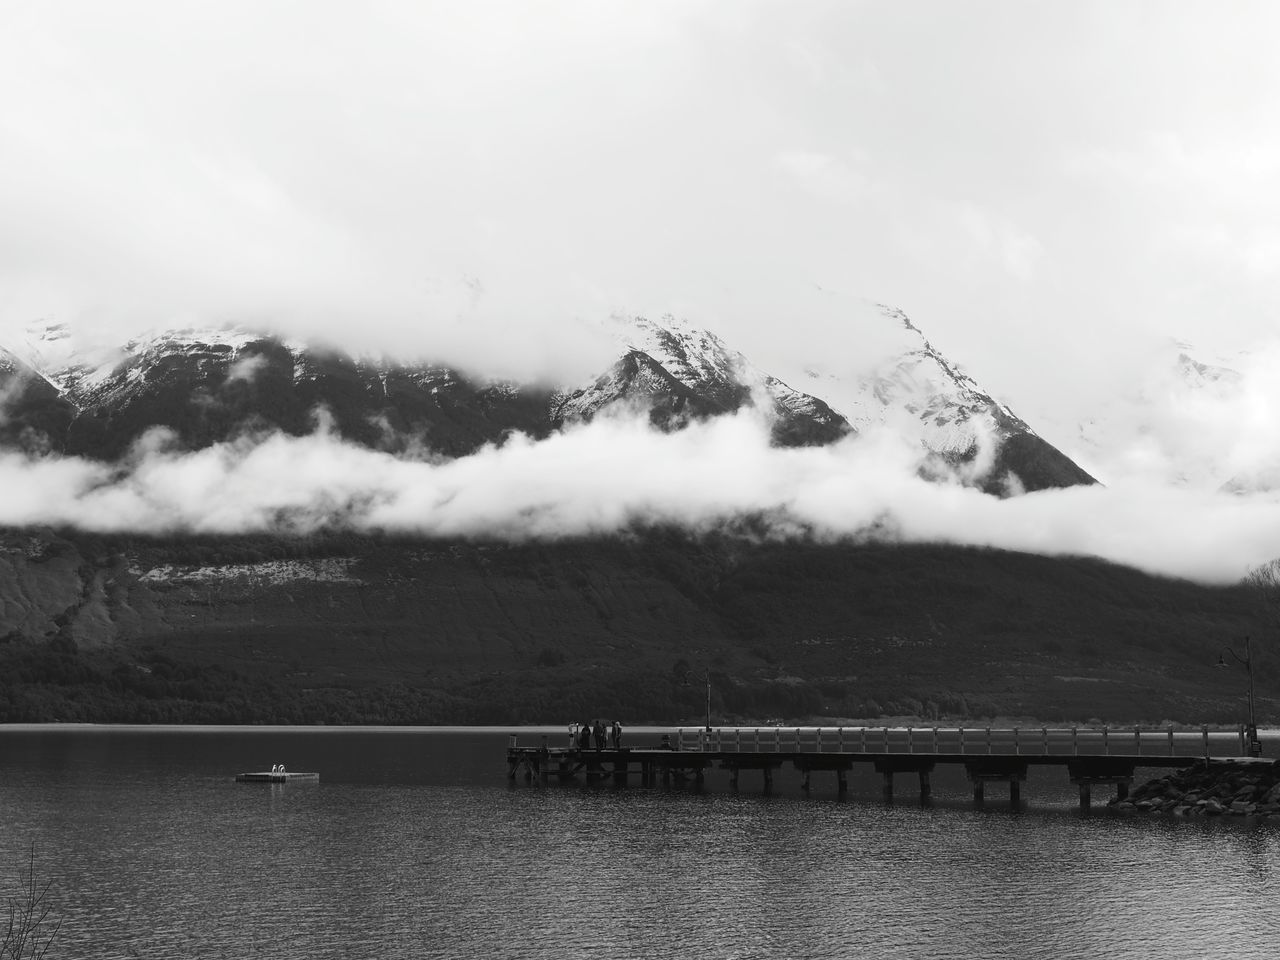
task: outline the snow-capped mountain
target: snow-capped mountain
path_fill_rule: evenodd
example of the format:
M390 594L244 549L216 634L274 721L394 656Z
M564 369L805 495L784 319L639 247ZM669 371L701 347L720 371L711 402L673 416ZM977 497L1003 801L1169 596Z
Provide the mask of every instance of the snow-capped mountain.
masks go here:
M774 440L785 445L823 444L838 439L850 430L847 420L818 398L800 392L756 368L744 355L727 347L716 335L667 315L659 323L643 317L613 317L614 329L627 352L600 378L570 393L558 395L553 402L553 416L557 422L588 419L603 409L619 404L645 406L655 424L668 427L696 418L732 412L748 404L764 409L772 419Z
M314 430L316 411L323 409L332 429L353 442L393 451L415 450L446 457L463 455L516 431L539 438L567 424L619 407L641 408L663 430L754 405L771 419L774 441L781 445L821 445L878 424L905 432L930 453L953 465L994 457L973 481L997 493L1092 482L1091 478L935 350L904 314L879 305L856 321L874 325L883 356L831 357L783 377L763 370L711 332L675 318L614 317L620 354L610 368L586 384L559 388L480 379L445 365L353 357L328 347L283 340L243 329L167 331L113 346L99 342L82 347L64 326L33 330L16 353L71 415L62 434L51 418L50 448L103 459L120 458L147 429L166 427L180 445L197 449L247 431L279 429L296 435Z
M816 347L800 364L771 359L772 374L764 372L716 336L681 319L614 318L616 334L628 352L602 378L561 398L557 413L563 419L590 415L615 403L633 402L642 395L651 405L655 422L736 409L751 402L773 416L775 442L795 444L828 443L850 432L883 426L909 438L947 464L969 463L978 468L976 482L995 493L1092 483L1094 479L1040 437L1028 425L945 358L899 310L863 301L841 300L842 319L857 326L858 353L825 352Z
M1055 436L1065 453L1104 480L1127 478L1208 491L1223 490L1240 494L1280 488L1280 442L1273 427L1280 412L1280 389L1275 376L1280 357L1265 349L1216 356L1182 340L1169 339L1149 349L1129 378L1130 389L1098 398L1076 425L1057 424Z
M30 326L20 341L12 346L13 351L51 383L65 396L88 393L96 383L108 378L114 370L128 355L127 346L95 335L90 331L72 331L68 325L61 323L43 323Z
M54 438L53 448L109 461L122 456L143 433L155 427L167 428L183 447L200 448L245 432L278 429L297 436L315 430L318 410L342 437L371 447L399 452L411 447L450 457L465 454L516 429L539 437L547 432L547 391L511 389L510 385L476 382L447 367L425 364L408 366L352 357L327 347L308 345L240 329L169 331L136 338L110 351L96 345L81 351L63 329L28 339L26 356L75 413L63 435Z
M843 413L855 429L862 430L884 424L917 439L927 449L944 454L963 453L992 435L1001 440L1013 435L1034 433L1030 427L938 352L903 311L878 304L863 303L849 305L856 313L855 322L876 327L875 349L854 357L815 357L790 374L803 387Z
M61 396L59 390L26 361L4 348L0 348L0 448L16 449L29 453L41 454L61 449L60 442L75 414L74 406Z

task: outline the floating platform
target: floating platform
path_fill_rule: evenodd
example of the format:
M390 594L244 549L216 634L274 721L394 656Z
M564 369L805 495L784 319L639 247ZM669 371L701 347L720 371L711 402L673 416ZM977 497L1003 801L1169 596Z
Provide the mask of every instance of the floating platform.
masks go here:
M248 783L277 783L300 782L319 782L319 776L318 772L266 772L247 772L236 775L235 782Z

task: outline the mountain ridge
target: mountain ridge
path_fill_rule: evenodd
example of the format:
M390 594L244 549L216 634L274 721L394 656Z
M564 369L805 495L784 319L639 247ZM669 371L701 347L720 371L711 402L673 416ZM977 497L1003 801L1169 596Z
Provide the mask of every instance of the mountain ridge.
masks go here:
M818 385L833 388L837 404L760 369L713 333L676 318L614 317L621 353L611 367L589 382L575 387L531 384L465 374L445 364L363 357L241 328L161 332L79 354L69 331L58 324L32 332L23 358L32 372L58 389L58 402L73 408L64 436L57 433L60 418L46 416L49 449L103 460L118 460L147 429L166 428L182 446L198 449L242 431L281 430L298 436L312 429L314 410L324 407L343 438L392 453L420 448L445 457L463 456L518 431L539 440L573 422L591 419L606 410L641 410L660 430L678 429L689 422L757 407L769 420L774 444L785 446L825 445L874 425L899 428L941 465L980 462L996 446L993 469L975 480L987 491L1000 494L1096 482L936 351L903 313L879 306L877 317L909 332L908 348L870 381L832 375ZM852 418L839 408L840 401L857 405ZM41 428L28 409L29 431Z
M668 723L700 719L702 690L688 676L710 673L716 722L895 716L971 719L1004 715L1076 722L1231 722L1243 714L1244 674L1213 669L1219 646L1205 638L1254 634L1260 719L1271 723L1280 703L1266 694L1280 674L1266 654L1267 618L1258 601L1243 587L1206 587L1091 560L934 545L768 542L727 534L692 536L676 529L649 529L622 536L517 544L326 533L304 538L91 536L40 530L0 531L0 721L383 723L547 723L596 714Z

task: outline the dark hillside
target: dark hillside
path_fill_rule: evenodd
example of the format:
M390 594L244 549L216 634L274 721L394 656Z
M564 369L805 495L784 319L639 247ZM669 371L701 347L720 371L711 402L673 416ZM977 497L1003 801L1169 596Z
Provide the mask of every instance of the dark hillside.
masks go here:
M1228 722L1243 719L1244 671L1212 669L1222 643L1253 636L1261 719L1275 720L1277 681L1262 613L1241 588L1209 588L1079 558L1049 558L959 547L751 542L742 538L647 530L628 537L514 545L430 542L341 534L292 539L257 537L173 541L13 532L0 540L0 719L352 722L480 722L557 721L601 715L660 721L699 720L709 671L716 720L897 715L967 718L1007 715L1057 720Z

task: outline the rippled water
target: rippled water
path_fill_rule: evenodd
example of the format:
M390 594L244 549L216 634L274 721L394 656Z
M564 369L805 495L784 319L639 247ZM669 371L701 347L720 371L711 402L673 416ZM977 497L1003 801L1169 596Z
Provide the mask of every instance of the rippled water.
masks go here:
M847 799L816 775L812 797L800 795L797 776L781 772L769 797L744 773L738 794L714 777L705 789L507 784L503 732L78 729L0 730L0 880L13 882L31 844L63 925L49 958L167 957L520 957L665 958L1276 957L1279 928L1280 825L1225 820L1148 819L1078 811L1064 772L1034 770L1019 813L992 789L986 807L973 809L963 777L934 776L934 804L922 808L900 783L898 803L884 805L874 778L853 779ZM249 785L231 781L240 770L269 769L273 762L322 773L319 784Z

